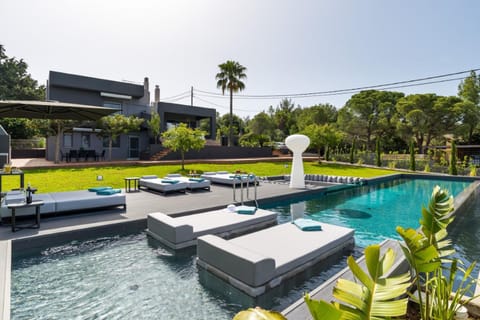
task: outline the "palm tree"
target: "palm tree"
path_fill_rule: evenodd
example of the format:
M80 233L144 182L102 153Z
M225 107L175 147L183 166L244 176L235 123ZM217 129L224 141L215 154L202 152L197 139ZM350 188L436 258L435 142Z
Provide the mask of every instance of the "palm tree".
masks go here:
M233 93L236 92L241 91L245 88L245 84L241 80L247 77L245 73L247 69L235 61L228 60L224 63L219 65L220 71L216 76L217 84L217 88L222 88L222 94L224 94L226 89L228 89L230 93L230 108L229 131L229 139L228 145L231 146L233 145Z

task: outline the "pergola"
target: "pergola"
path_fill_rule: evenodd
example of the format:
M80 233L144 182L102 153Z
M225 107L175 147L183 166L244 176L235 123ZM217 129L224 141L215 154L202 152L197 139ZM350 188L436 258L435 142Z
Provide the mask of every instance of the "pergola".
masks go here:
M0 118L18 118L41 119L64 120L77 120L81 121L88 120L97 120L105 116L107 116L118 111L118 110L111 108L97 106L59 102L57 101L40 101L18 100L0 100ZM55 151L55 162L58 162L59 144L59 135L58 133ZM59 133L60 131L60 123L59 125Z

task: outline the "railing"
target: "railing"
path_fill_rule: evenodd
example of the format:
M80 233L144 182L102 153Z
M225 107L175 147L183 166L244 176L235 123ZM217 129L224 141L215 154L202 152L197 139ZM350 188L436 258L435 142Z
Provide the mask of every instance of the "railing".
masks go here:
M235 180L240 180L240 189L239 187L240 195L240 204L243 205L244 203L244 189L247 202L248 201L254 201L257 208L258 208L257 195L257 189L258 181L257 177L253 174L246 174L242 175L235 175L233 179L234 179L233 188L233 201L238 203L237 196L237 184ZM254 191L253 200L250 196L250 184L253 184Z

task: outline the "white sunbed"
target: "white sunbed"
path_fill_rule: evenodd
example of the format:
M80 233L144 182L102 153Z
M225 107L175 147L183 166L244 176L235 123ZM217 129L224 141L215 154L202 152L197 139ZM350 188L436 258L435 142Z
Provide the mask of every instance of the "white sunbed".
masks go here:
M354 230L348 228L322 223L322 231L302 231L295 225L291 223L286 223L229 240L223 239L214 235L206 235L198 238L197 249L197 264L208 271L241 290L251 296L259 296L269 289L278 285L287 279L292 277L319 262L327 257L348 247L353 247L354 241Z
M100 209L110 207L122 206L126 210L126 197L124 193L116 193L108 195L99 195L95 192L91 192L87 190L80 190L76 191L44 193L36 193L32 195L33 201L41 200L45 203L40 208L40 214L64 213L69 212L76 211ZM0 217L11 217L11 211L7 206L12 203L18 203L18 200L24 200L23 192L14 191L7 194L2 201L0 208ZM32 214L32 208L22 208L16 210L16 216L28 215ZM22 196L18 197L17 198L17 194Z
M176 179L182 182L188 183L187 184L187 189L192 190L190 191L202 189L209 190L210 190L211 182L212 181L202 178L191 178L185 177L180 174L168 174L166 177L170 179Z
M226 171L219 171L217 172L206 172L200 176L203 178L209 180L213 183L228 185L234 185L239 186L241 183L246 184L247 182L250 184L258 183L255 176L250 174L238 174L230 173Z
M147 216L147 233L169 247L175 249L179 249L196 245L196 241L199 236L210 234L215 234L224 237L241 234L277 224L277 213L265 210L259 209L253 214L241 214L225 209L211 211L197 214L178 217L171 217L162 213L152 213Z
M183 182L176 179L170 178L161 179L154 175L148 175L142 176L139 180L139 187L141 187L161 192L165 194L177 191L185 193L188 186L187 182ZM175 183L166 182L171 181Z

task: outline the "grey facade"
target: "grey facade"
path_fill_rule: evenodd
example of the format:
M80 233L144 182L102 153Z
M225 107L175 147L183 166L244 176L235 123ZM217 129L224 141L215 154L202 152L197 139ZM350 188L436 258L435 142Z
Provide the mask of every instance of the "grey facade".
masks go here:
M144 85L95 78L72 74L50 71L47 86L47 99L58 101L108 107L118 109L118 112L126 116L136 116L145 120L138 132L132 132L121 135L112 148L112 160L140 159L140 154L149 154L151 139L146 121L151 118L152 110L157 111L161 118L161 132L181 122L187 123L189 127L195 128L199 127L202 120L208 124L208 132L207 139L215 139L216 125L216 109L196 107L156 101L152 106L150 102L150 95L148 78L144 78ZM99 155L105 150L105 154L108 155L108 143L98 135L92 124L85 124L66 132L60 139L60 149L63 155L68 155L73 150L89 150ZM55 142L56 137L48 137L47 142L46 156L47 160L54 160Z

